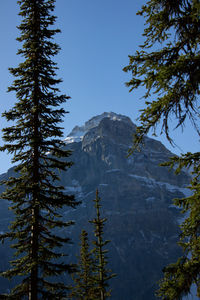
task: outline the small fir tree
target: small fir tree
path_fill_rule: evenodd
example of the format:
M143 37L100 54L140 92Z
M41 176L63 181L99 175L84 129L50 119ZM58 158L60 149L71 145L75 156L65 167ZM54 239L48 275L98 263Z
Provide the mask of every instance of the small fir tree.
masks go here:
M78 265L78 270L72 277L74 282L74 286L72 288L72 292L71 292L69 297L70 299L85 300L94 300L95 298L95 291L94 284L95 280L94 273L94 263L91 252L89 248L88 235L86 231L82 229L81 238L81 244L80 255Z
M66 294L66 284L50 278L59 275L64 272L71 272L74 267L64 262L61 248L63 244L69 242L69 238L55 233L55 228L64 228L72 224L72 222L64 222L58 210L64 205L75 207L74 197L65 194L64 187L60 185L58 173L55 169L62 171L71 166L71 162L66 162L70 152L63 149L65 145L62 139L62 129L59 125L65 112L59 105L64 104L68 96L60 95L57 86L62 80L55 78L56 65L50 58L59 52L59 46L52 41L53 36L60 30L51 28L56 18L53 14L55 0L19 0L21 21L19 28L22 34L17 40L23 43L23 47L17 53L24 58L24 62L20 63L18 67L9 69L16 78L9 91L15 91L18 101L13 108L3 114L8 121L15 121L14 125L3 130L5 144L1 149L13 154L13 162L19 165L14 169L19 174L15 177L9 178L6 183L8 188L1 197L11 202L11 208L15 214L15 221L11 224L9 233L1 235L1 240L8 237L12 242L12 247L16 250L15 254L18 258L11 262L11 268L1 274L10 279L16 276L21 276L21 282L12 291L8 299L28 299L32 300L43 299L62 299Z
M113 277L115 276L115 274L111 274L111 270L107 268L107 265L108 261L106 255L106 253L109 251L104 247L110 242L107 240L104 241L103 235L104 233L104 227L107 220L106 218L101 218L100 209L101 207L100 202L101 200L99 196L98 190L96 190L96 197L94 201L95 205L96 213L96 217L90 221L89 222L93 224L94 228L94 234L96 238L97 239L93 241L94 246L93 253L95 261L95 270L96 276L94 284L95 290L95 299L99 300L103 300L108 299L111 294L110 295L111 290L108 290L109 285L108 281Z

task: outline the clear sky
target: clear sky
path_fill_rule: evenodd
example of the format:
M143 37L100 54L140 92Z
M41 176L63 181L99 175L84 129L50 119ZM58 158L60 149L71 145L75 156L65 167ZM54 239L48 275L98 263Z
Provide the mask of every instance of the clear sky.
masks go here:
M65 107L70 113L66 115L64 123L64 137L68 134L75 125L81 125L90 118L106 111L111 111L129 116L135 123L140 111L144 106L144 101L140 99L142 95L142 90L135 91L130 93L124 83L130 79L130 74L123 73L122 68L128 64L128 54L134 54L143 40L142 34L144 29L144 19L136 14L145 0L62 0L57 0L55 14L58 17L57 22L57 27L61 29L62 33L56 36L56 40L62 49L58 56L54 59L58 62L59 71L57 76L62 78L63 82L60 86L61 91L72 97ZM16 100L14 93L7 93L7 87L12 83L13 78L8 71L8 67L16 67L21 58L16 55L17 49L22 46L14 40L20 34L16 27L20 23L20 19L18 15L19 8L16 0L1 1L0 8L0 20L1 36L0 59L0 96L1 102L0 109L0 113L11 108ZM198 151L199 147L199 141L197 135L188 122L183 135L181 130L175 131L173 135L179 147L172 148L163 136L158 138L173 152L178 154L190 151ZM5 153L0 153L0 174L6 171L11 165L11 158ZM0 118L0 129L7 126L5 119Z

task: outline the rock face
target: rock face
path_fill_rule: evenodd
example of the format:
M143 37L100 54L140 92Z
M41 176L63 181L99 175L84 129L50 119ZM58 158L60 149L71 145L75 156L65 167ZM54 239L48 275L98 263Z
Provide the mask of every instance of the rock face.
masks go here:
M178 225L180 216L179 210L172 205L172 198L184 197L187 192L186 187L189 181L189 175L183 172L177 176L164 167L158 166L162 162L167 161L172 154L160 142L146 137L144 148L140 151L127 158L127 152L132 144L133 136L136 127L128 117L110 113L105 113L93 118L81 127L76 126L66 139L66 148L72 150L71 159L74 163L73 167L66 172L61 174L61 180L67 192L75 194L77 199L82 202L76 210L63 210L65 220L75 220L76 224L65 233L73 238L74 244L66 247L66 251L69 255L68 260L75 262L74 254L79 252L77 244L82 227L92 233L92 229L88 221L94 217L93 201L97 187L102 201L102 215L108 219L105 231L105 238L111 240L108 254L111 268L117 275L110 283L113 290L111 300L152 300L156 299L154 295L157 288L157 282L162 276L162 268L170 262L174 262L180 254L180 250L176 244L179 233ZM7 212L7 204L4 201L1 212L1 231L4 231L11 217ZM1 179L8 177L12 170L5 174L1 175ZM0 252L5 256L5 249L1 248Z

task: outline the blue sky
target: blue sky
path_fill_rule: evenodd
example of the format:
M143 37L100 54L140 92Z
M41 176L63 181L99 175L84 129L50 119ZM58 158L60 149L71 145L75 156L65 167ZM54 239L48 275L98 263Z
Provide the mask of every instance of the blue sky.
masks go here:
M81 125L90 118L106 111L111 111L129 116L137 124L136 118L139 116L139 110L144 107L144 101L140 99L143 93L142 89L130 93L124 83L130 79L130 74L123 73L122 68L128 64L128 55L134 53L143 40L144 18L135 15L145 1L137 0L103 0L99 1L95 0L57 0L55 13L58 17L56 26L61 29L62 33L56 36L56 40L63 49L55 59L59 66L58 77L62 78L63 82L60 86L61 91L71 96L72 98L65 107L70 113L66 115L63 125L65 137L75 125ZM20 23L20 19L18 15L19 8L16 0L1 1L0 19L1 33L0 62L0 96L1 102L0 109L0 113L12 107L16 100L14 93L6 93L7 87L11 84L13 79L8 71L8 67L16 67L21 58L16 55L17 49L22 45L14 40L20 34L16 27ZM180 130L172 132L178 147L172 148L163 136L158 138L173 152L178 154L190 151L198 151L199 145L199 141L197 135L188 122L183 134ZM0 153L0 174L6 171L11 165L10 160L12 159L5 153ZM0 129L7 126L6 121L1 118Z

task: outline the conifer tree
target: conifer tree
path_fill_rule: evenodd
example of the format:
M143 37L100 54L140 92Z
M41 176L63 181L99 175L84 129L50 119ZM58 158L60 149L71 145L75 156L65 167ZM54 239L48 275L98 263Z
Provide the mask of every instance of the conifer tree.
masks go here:
M94 234L96 238L93 242L94 246L93 252L95 261L95 268L96 278L94 283L95 289L95 300L104 300L109 298L110 294L110 290L108 290L109 285L108 281L113 277L116 275L112 274L111 275L111 270L107 268L107 265L108 261L106 255L106 253L109 251L104 247L110 242L107 240L104 241L103 235L104 233L104 227L107 220L106 218L101 218L100 209L101 207L100 202L101 200L99 196L98 190L96 190L96 197L94 201L95 205L96 213L96 217L90 221L89 222L93 224L94 228Z
M199 126L198 122L199 116L199 109L198 105L200 90L200 78L199 74L200 62L200 38L199 34L200 28L200 5L199 0L180 0L176 1L166 0L149 0L137 14L146 17L146 27L143 34L145 38L144 44L140 46L140 51L136 51L136 55L129 55L129 65L124 68L124 72L131 72L132 76L131 80L125 84L130 88L130 92L139 87L143 86L147 89L144 98L147 99L145 108L141 112L139 119L141 125L137 127L136 144L140 143L144 135L152 129L156 130L157 125L162 124L162 131L171 143L174 143L169 133L170 128L169 124L171 119L177 120L177 127L184 126L186 119L190 118L199 135Z
M180 227L182 232L181 233L179 244L183 250L183 255L175 262L164 268L164 278L160 282L160 288L157 294L162 300L180 300L185 296L190 294L192 285L196 290L196 294L200 299L200 285L199 281L200 275L200 180L200 172L199 155L197 154L187 153L184 158L174 157L169 162L164 164L171 167L178 166L176 171L178 174L183 167L188 167L193 168L192 174L193 176L190 187L192 194L190 197L174 200L176 205L182 208L182 212L187 216Z
M24 44L17 53L25 59L15 68L9 70L16 78L8 91L14 91L18 100L13 108L3 114L8 121L13 121L14 125L3 129L3 138L5 143L1 150L6 150L13 155L12 161L18 165L15 169L17 176L8 179L6 183L8 187L1 197L10 201L11 208L15 214L15 221L11 224L9 233L1 235L1 239L8 238L12 241L12 246L15 250L16 259L11 262L11 268L1 274L10 279L16 276L21 276L20 284L14 287L11 293L8 297L12 299L62 299L66 294L66 284L54 277L66 272L71 272L74 267L65 262L61 248L63 244L69 242L69 238L58 234L54 229L68 227L72 222L64 222L58 210L65 206L75 207L76 203L73 196L66 195L59 181L58 171L65 170L72 165L67 159L71 152L62 149L65 145L62 139L63 133L60 124L65 113L64 107L60 107L69 97L61 94L57 86L62 81L56 78L56 65L51 58L59 52L59 46L51 40L59 30L53 27L56 17L52 14L55 4L55 0L19 0L21 21L21 25L18 27L22 35L16 39Z
M167 0L149 0L138 13L146 18L146 27L144 31L145 42L136 54L129 56L130 60L129 64L123 71L131 72L132 78L127 84L131 91L139 87L143 86L147 89L144 97L146 106L141 112L139 119L140 123L137 129L134 146L130 153L142 142L144 136L152 129L156 132L156 127L162 123L161 133L164 133L169 141L173 144L176 144L171 137L169 124L171 119L177 120L177 126L184 128L185 122L189 117L198 135L200 135L199 125L198 123L200 115L199 111L200 77L200 4L199 0L179 0L175 1ZM187 217L181 226L182 233L181 235L180 244L183 250L183 256L175 263L164 269L165 276L161 283L160 290L158 294L162 299L169 300L179 300L190 291L192 284L196 285L198 298L200 295L200 287L199 283L200 273L200 224L200 187L199 183L200 171L200 152L193 153L189 152L178 157L173 157L168 163L163 164L175 169L178 174L183 167L193 169L193 177L190 188L194 195L187 198L175 200L175 203L180 207Z
M85 300L94 300L95 298L95 289L94 282L95 284L94 267L94 261L92 257L92 254L89 248L88 233L84 230L82 230L81 237L81 244L80 255L78 265L78 271L75 273L73 275L74 286L72 287L72 291L70 294L70 299Z

